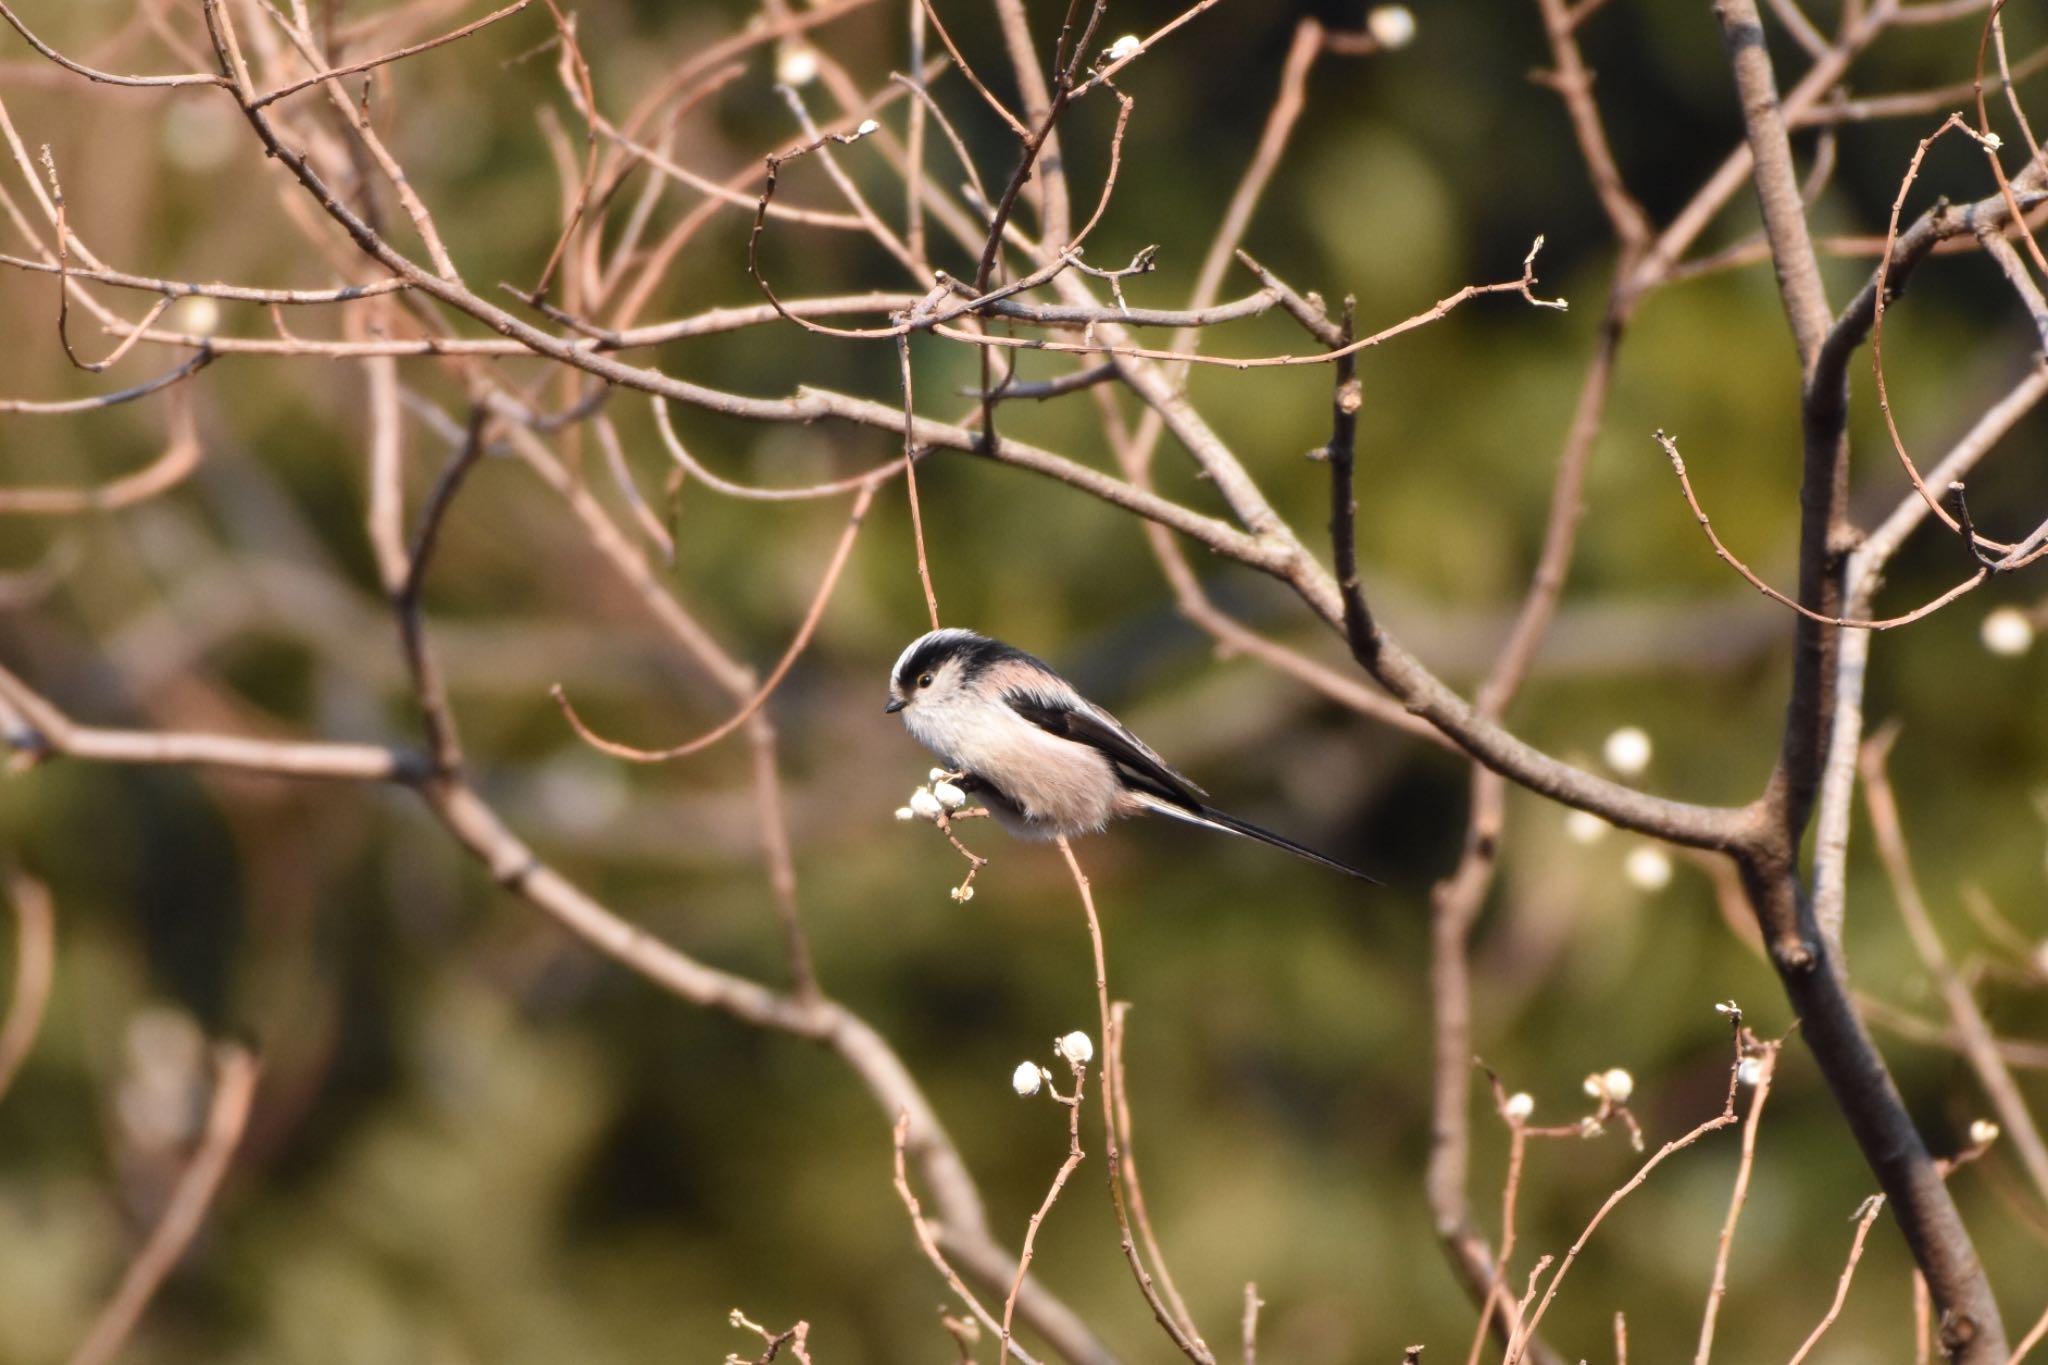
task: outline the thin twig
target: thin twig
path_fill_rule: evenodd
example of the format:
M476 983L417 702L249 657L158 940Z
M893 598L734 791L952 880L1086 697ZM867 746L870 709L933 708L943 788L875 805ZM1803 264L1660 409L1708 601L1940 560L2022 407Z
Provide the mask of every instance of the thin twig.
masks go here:
M906 1156L910 1125L909 1114L898 1119L894 1129L894 1186L907 1211L920 1248L951 1289L990 1332L1000 1334L1004 1358L1014 1358L1024 1365L1038 1365L1033 1357L1007 1335L998 1319L979 1300L947 1259L922 1211L920 1203L909 1182Z
M902 465L911 517L918 574L927 607L932 630L939 629L941 620L930 568L916 474L916 430L909 339L906 335L896 338L903 403L903 431L904 437Z
M1111 1012L1112 1028L1105 1043L1105 1083L1114 1087L1115 1133L1130 1215L1156 1275L1165 1300L1188 1337L1199 1340L1200 1333L1170 1271L1151 1221L1134 1150L1132 1115L1124 1063L1129 1002L1114 1002Z
M1138 1254L1121 1174L1122 1155L1117 1136L1115 1089L1106 1071L1104 1088L1105 1146L1111 1195L1120 1233L1120 1245L1140 1290L1156 1320L1177 1348L1197 1365L1217 1365L1213 1354L1199 1336L1183 1327L1156 1290L1153 1277ZM1062 836L1057 841L1079 893L1086 918L1095 969L1095 986L1099 1018L1105 1040L1109 1039L1116 1024L1107 988L1106 961L1101 930L1089 882L1068 840Z
M1723 543L1698 499L1674 438L1660 430L1653 437L1663 447L1686 501L1717 557L1732 567L1747 582L1765 596L1814 623L1877 632L1895 629L1925 618L1978 587L1990 577L1989 567L1980 566L1975 574L1913 610L1894 617L1872 619L1830 615L1812 609L1767 583Z
M240 1045L225 1043L214 1048L213 1096L198 1147L174 1188L159 1220L124 1275L120 1285L72 1356L70 1365L104 1365L116 1356L133 1331L162 1281L181 1259L206 1215L245 1130L261 1066L255 1054Z
M4 1098L28 1057L41 1026L50 993L55 961L55 917L50 895L40 882L14 869L0 866L0 880L16 918L16 948L13 981L4 1022L0 1022L0 1098Z
M797 631L786 650L766 679L730 716L706 732L674 746L655 750L643 749L597 735L577 713L559 682L549 692L580 739L611 756L639 763L665 762L699 752L735 732L769 700L807 647L829 603L881 480L872 476L859 489L845 527Z
M1754 1167L1757 1138L1774 1073L1780 1046L1772 1042L1757 1049L1744 1061L1754 1064L1755 1071L1749 1110L1743 1129L1740 1158L1725 1220L1721 1230L1694 1365L1706 1365L1711 1355L1718 1310L1726 1293L1728 1268L1736 1227L1745 1203Z
M1787 1365L1801 1365L1839 1315L1845 1303L1850 1284L1862 1254L1869 1233L1884 1205L1884 1195L1876 1194L1865 1200L1858 1212L1857 1225L1845 1266L1838 1280L1835 1294L1824 1316L1790 1359Z
M1505 1353L1502 1365L1516 1365L1554 1298L1561 1283L1595 1231L1614 1208L1645 1181L1663 1161L1709 1134L1738 1122L1735 1107L1743 1049L1740 1014L1734 1015L1737 1057L1731 1068L1723 1110L1676 1139L1666 1142L1640 1166L1630 1179L1610 1194L1568 1250L1532 1312L1524 1299L1524 1316ZM1551 1258L1545 1256L1531 1276L1530 1293L1534 1294L1537 1276Z
M2048 1200L2048 1148L2024 1098L1996 1044L1995 1035L1967 986L1952 965L1919 890L1887 768L1887 759L1899 728L1889 724L1863 745L1858 762L1876 845L1908 933L1924 967L1933 978L1967 1058L2039 1195Z
M1069 1110L1069 1148L1041 1204L1031 1217L1021 1246L1016 1273L1003 1307L999 1340L999 1358L1009 1355L1016 1304L1025 1284L1034 1255L1037 1234L1069 1179L1084 1159L1080 1133L1080 1118L1085 1082L1085 1065L1073 1061L1074 1090L1064 1097L1052 1088L1052 1098Z
M323 82L373 69L456 41L525 9L533 0L514 0L514 2L459 28L436 37L373 57L323 70L253 99L252 107L258 109Z

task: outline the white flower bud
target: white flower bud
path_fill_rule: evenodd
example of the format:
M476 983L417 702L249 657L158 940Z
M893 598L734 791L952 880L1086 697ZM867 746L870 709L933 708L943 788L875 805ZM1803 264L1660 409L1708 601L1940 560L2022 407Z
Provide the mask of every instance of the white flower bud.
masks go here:
M1716 1012L1725 1015L1739 1015L1741 1011L1739 1006L1734 1000L1722 1002L1717 1002L1714 1007Z
M1630 1072L1621 1068L1611 1068L1599 1078L1608 1098L1617 1104L1626 1104L1633 1093L1633 1078Z
M938 781L931 788L933 795L940 805L948 811L957 811L965 805L967 800L966 793L959 786L947 781Z
M817 52L807 44L792 43L785 46L777 57L776 78L780 84L792 87L803 87L818 78L820 68Z
M1376 7L1366 16L1366 28L1375 41L1384 49L1391 51L1403 48L1413 41L1417 28L1417 23L1411 10L1406 5L1390 4Z
M1588 1075L1582 1083L1582 1089L1588 1097L1596 1099L1602 1098L1604 1094L1603 1078L1598 1072Z
M1122 61L1138 52L1142 46L1142 41L1137 35L1128 33L1116 39L1107 50L1107 58L1113 62Z
M1973 1146L1987 1146L1998 1139L2002 1130L1996 1122L1981 1118L1972 1122L1969 1129L1969 1136Z
M1036 1094L1040 1090L1042 1082L1042 1070L1038 1065L1027 1061L1019 1063L1014 1070L1011 1080L1013 1090L1021 1097L1028 1097Z
M1589 846L1598 842L1608 834L1612 827L1600 817L1588 811L1574 810L1567 814L1564 827L1567 837L1574 843Z
M971 883L951 888L949 895L956 903L964 903L972 900L975 893Z
M1987 651L2003 657L2016 657L2027 653L2034 641L2035 629L2027 614L2019 609L2007 606L1995 609L1985 616L1980 626L1980 642Z
M1603 1124L1597 1119L1588 1115L1580 1120L1578 1126L1579 1134L1582 1139L1589 1140L1603 1136L1606 1130Z
M1740 1084L1744 1086L1754 1086L1760 1083L1764 1074L1764 1065L1761 1059L1756 1057L1745 1057L1738 1066L1737 1077Z
M920 786L909 798L909 807L916 816L928 820L936 820L943 811L943 807L931 790Z
M202 336L211 336L218 330L220 323L220 309L215 298L202 295L192 295L181 299L167 311L165 321L166 327Z
M953 773L946 769L935 767L928 771L928 782L935 783L949 780L954 777Z
M881 126L877 120L870 118L862 121L855 130L854 137L859 138L868 136L878 131Z
M909 806L905 805L895 809L894 814L895 820L907 822L916 818L918 813Z
M1661 848L1651 845L1642 845L1631 851L1624 864L1624 872L1629 882L1641 890L1651 892L1659 891L1667 887L1674 873L1670 858Z
M1652 757L1652 742L1645 731L1635 726L1623 726L1609 734L1603 744L1603 756L1608 766L1624 776L1637 776L1646 769Z
M1060 1055L1075 1066L1084 1065L1094 1058L1094 1047L1091 1039L1085 1032L1074 1031L1057 1040L1056 1047Z
M1532 1095L1526 1092L1516 1092L1508 1097L1503 1103L1502 1112L1509 1122L1517 1124L1525 1122L1533 1112L1535 1102Z

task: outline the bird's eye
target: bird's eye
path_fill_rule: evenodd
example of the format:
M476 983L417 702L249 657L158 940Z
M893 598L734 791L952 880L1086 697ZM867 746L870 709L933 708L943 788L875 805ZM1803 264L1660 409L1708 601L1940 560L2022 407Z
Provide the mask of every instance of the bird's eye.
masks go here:
M934 683L934 675L928 672L921 675L917 681L918 688L928 688Z

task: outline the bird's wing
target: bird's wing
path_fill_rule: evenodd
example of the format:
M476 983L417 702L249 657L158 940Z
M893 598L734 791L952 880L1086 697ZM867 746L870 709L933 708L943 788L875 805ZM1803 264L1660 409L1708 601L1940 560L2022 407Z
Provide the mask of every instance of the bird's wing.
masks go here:
M1117 765L1134 784L1154 790L1158 794L1193 807L1201 806L1207 793L1171 767L1109 713L1091 705L1085 709L1026 689L1006 691L1002 700L1025 719L1049 733L1097 749Z

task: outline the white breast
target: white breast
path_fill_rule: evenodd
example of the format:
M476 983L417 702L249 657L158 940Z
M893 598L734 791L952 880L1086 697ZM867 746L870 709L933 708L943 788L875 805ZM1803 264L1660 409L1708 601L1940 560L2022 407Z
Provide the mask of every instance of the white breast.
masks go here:
M987 702L955 706L915 705L903 714L909 731L947 766L989 782L1016 804L1022 823L1006 820L1020 834L1042 838L1098 831L1115 813L1123 782L1111 763L1099 750L1051 734L1005 707Z

